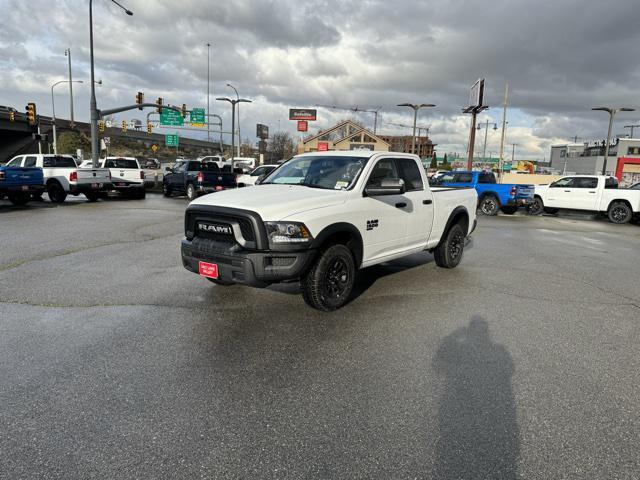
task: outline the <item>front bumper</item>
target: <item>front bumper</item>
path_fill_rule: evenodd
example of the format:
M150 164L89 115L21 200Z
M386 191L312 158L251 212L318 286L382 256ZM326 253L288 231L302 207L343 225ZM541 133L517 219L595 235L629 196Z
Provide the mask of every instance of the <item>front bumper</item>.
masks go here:
M222 280L262 288L274 283L299 279L306 271L315 254L314 249L286 252L265 251L258 252L233 248L220 247L215 241L194 238L194 240L183 239L181 245L181 251L183 266L188 270L199 275L199 262L213 263L218 265L218 278Z
M101 192L106 191L110 189L112 185L111 183L103 182L94 182L96 183L69 184L69 190L71 194L77 194L89 192Z

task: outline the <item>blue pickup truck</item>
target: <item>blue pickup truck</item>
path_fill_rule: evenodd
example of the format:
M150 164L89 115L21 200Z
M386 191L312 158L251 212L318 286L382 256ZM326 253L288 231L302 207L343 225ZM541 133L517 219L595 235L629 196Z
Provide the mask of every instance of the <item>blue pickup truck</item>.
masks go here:
M485 171L454 171L443 174L434 183L439 186L462 187L474 187L478 195L478 208L485 215L497 215L500 210L506 214L514 214L519 207L526 207L532 204L534 200L534 185L502 184L497 183L495 175L491 172Z
M0 165L0 199L6 197L15 205L24 205L28 203L32 195L37 196L43 193L45 189L43 171L41 168L33 167L22 167L9 165Z

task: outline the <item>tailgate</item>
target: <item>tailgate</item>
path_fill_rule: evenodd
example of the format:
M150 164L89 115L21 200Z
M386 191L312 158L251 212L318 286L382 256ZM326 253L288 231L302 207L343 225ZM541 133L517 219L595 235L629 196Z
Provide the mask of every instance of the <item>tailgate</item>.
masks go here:
M535 189L534 185L516 185L516 198L521 199L533 199L534 195Z
M78 168L77 171L77 183L80 184L100 182L101 183L108 183L111 181L111 177L110 173L108 169L95 168Z
M5 185L40 185L44 184L43 173L42 168L32 167L8 167L2 170L5 172Z
M236 182L236 178L235 174L231 173L204 172L204 186L222 186L228 188L233 188L237 186Z
M137 169L111 168L110 170L113 183L114 182L121 182L132 183L130 182L140 183L144 180L140 178L141 170Z

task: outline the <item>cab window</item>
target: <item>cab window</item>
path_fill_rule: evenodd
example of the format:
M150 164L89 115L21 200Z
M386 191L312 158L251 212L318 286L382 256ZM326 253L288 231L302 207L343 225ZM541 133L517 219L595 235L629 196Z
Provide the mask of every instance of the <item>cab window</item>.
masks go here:
M420 169L414 160L402 158L396 161L398 165L400 173L400 178L404 180L406 188L406 191L416 191L423 190L423 183Z
M598 182L597 178L582 177L578 177L574 179L573 188L593 189L597 188Z
M16 167L20 166L23 158L22 156L12 159L9 163L8 161L7 166L12 167Z
M386 179L397 179L399 178L395 163L393 159L382 159L376 163L368 179L367 186L380 186L382 181Z
M485 184L496 184L496 180L495 175L491 172L481 172L478 179L478 183Z

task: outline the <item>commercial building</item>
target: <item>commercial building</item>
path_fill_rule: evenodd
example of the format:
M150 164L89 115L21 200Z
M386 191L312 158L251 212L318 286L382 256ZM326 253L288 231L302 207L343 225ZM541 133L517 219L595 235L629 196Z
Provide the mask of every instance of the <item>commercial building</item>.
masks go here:
M381 135L379 136L391 146L390 150L395 152L412 153L412 143L413 137L410 135L397 136L391 135ZM416 137L416 154L422 158L433 156L436 144L434 144L428 136L423 137Z
M369 130L350 120L345 120L317 134L302 140L298 147L299 153L321 151L346 150L355 150L362 149L367 150L390 151L390 144Z
M605 141L592 143L571 143L554 145L551 147L550 164L551 169L561 174L585 174L592 175L601 173L604 161ZM607 174L615 175L618 168L618 158L640 158L640 139L619 138L610 146L606 170Z

